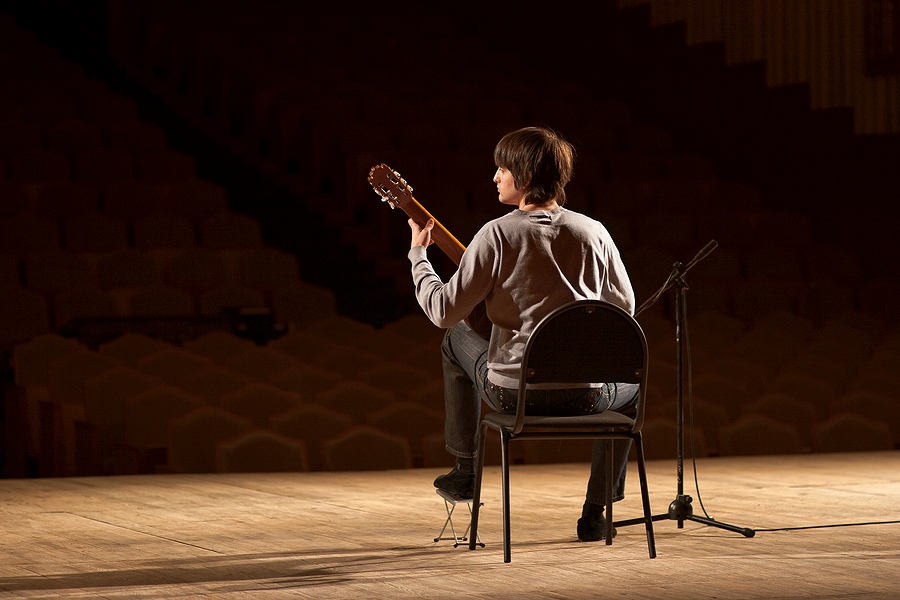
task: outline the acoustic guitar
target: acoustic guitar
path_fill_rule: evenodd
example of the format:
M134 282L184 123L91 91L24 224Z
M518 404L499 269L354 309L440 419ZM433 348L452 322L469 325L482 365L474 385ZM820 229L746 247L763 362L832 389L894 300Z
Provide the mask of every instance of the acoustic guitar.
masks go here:
M426 209L412 195L413 189L399 173L387 165L383 163L371 168L368 177L368 181L378 195L393 209L400 208L405 214L422 227L429 219L433 219L432 239L437 246L458 266L466 247L452 234ZM492 325L486 315L485 302L481 302L466 319L467 324L479 335L485 339L489 339Z

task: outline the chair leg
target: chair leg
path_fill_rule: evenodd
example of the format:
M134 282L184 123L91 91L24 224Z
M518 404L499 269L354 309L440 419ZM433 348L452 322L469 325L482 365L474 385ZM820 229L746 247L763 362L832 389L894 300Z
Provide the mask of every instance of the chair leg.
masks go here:
M642 437L639 432L635 439L637 457L640 480L642 500L649 553L651 559L656 557L655 539L653 529L653 519L650 506L646 469L642 441Z
M482 425L481 430L480 445L476 459L475 472L475 483L473 497L473 504L470 525L470 530L469 549L474 551L478 538L478 523L481 503L480 499L482 486L485 444L485 437L488 429L486 425Z
M605 541L606 545L612 545L613 515L613 484L615 459L614 454L615 449L613 440L609 439L603 443L607 443L608 455L607 475L605 482L606 518L605 525Z
M510 520L510 501L509 478L509 434L506 429L501 429L501 451L502 473L502 501L503 525L504 562L507 563L511 562Z

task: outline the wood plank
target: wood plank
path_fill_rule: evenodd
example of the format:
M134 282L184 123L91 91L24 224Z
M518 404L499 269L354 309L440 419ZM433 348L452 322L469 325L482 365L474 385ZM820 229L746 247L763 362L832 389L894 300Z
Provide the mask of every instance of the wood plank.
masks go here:
M457 596L494 599L508 597L593 598L894 598L900 579L900 524L827 526L899 520L900 452L788 456L709 458L698 461L698 475L704 507L719 521L757 530L755 538L692 522L658 521L655 525L659 558L650 561L642 525L621 528L613 545L578 542L574 534L590 466L583 464L515 466L512 473L512 564L502 563L498 468L487 469L481 536L487 547L473 552L450 541L433 542L446 517L443 501L432 490L433 469L358 473L295 473L174 475L4 480L0 497L0 597L21 598L163 598L201 596L205 598L336 598L359 597L430 598ZM675 461L654 461L648 464L653 513L664 513L676 493ZM636 470L631 466L627 498L616 506L616 519L640 515ZM688 463L684 490L693 497L695 514L702 514ZM454 521L460 532L466 527L466 505L458 505ZM786 531L766 531L794 527L821 527Z

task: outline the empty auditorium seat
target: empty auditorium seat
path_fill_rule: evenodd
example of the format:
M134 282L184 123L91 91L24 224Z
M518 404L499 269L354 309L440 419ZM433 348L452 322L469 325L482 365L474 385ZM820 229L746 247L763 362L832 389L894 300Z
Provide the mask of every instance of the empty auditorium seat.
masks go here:
M11 216L0 217L0 252L11 255L21 257L32 253L60 248L60 238L58 229L55 223L32 214L19 213Z
M14 380L15 384L28 393L28 388L35 386L46 388L49 368L52 362L77 352L83 352L88 350L85 346L75 340L63 337L55 333L43 333L14 346L12 350L12 363Z
M19 154L9 160L9 172L11 181L26 183L44 183L70 180L70 167L69 158L64 154L48 150L35 150Z
M875 346L879 331L866 328L863 323L846 322L838 318L828 321L820 327L804 348L804 352L815 353L838 360L847 361L851 364L856 364L864 357L870 354Z
M308 454L305 444L301 441L264 430L256 430L219 443L216 449L216 471L225 473L234 472L301 472L310 470Z
M410 388L406 394L406 399L409 401L429 409L439 412L443 412L445 405L443 380L440 378L433 378L427 382L418 386Z
M154 261L146 254L130 250L120 250L101 258L98 262L98 278L101 289L143 288L158 283L159 279Z
M120 362L92 351L83 351L67 355L49 364L47 379L47 399L35 407L30 397L28 416L36 445L42 475L69 475L74 473L76 460L75 423L85 420L85 399L84 395L85 381L119 366Z
M128 445L141 450L148 450L156 448L167 448L170 442L169 437L170 422L194 410L205 406L202 398L168 385L155 385L136 395L125 399L124 408L124 440Z
M136 180L106 181L101 188L101 199L104 214L123 219L127 222L133 222L144 217L163 212L169 212L168 186L148 181Z
M185 376L178 381L178 387L192 393L203 397L210 406L219 406L222 396L242 388L252 383L251 379L220 365L212 365Z
M55 404L68 403L84 405L84 383L86 379L95 377L122 365L122 361L116 357L104 355L93 351L85 350L66 355L49 364L47 376L48 399Z
M229 282L229 278L227 262L219 256L207 250L198 248L189 248L178 254L170 260L163 270L163 277L166 283L180 289L196 294L214 287L223 285Z
M289 330L286 334L268 342L267 347L280 353L295 357L299 362L312 363L318 357L334 349L339 343L300 329Z
M894 438L889 424L879 419L874 415L867 417L854 413L838 413L813 426L813 452L848 452L890 450L894 450Z
M640 217L634 227L636 243L679 255L697 251L701 246L697 244L694 228L688 216L677 212L670 208L653 211Z
M315 403L350 416L356 424L364 423L368 416L390 405L396 401L396 397L394 393L364 383L352 381L342 381L331 387L316 393L313 398Z
M644 442L644 452L646 460L674 459L677 455L677 421L673 418L655 417L645 421L642 431L645 437ZM693 437L690 430L685 424L684 433L684 443L683 449L685 458L709 456L709 452L706 435L704 431L700 429L693 430Z
M5 164L2 158L0 158L0 217L7 217L18 214L34 214L37 210L37 200L30 186L5 181Z
M776 421L790 425L797 431L805 449L811 448L811 438L813 425L818 422L821 409L815 404L807 400L798 399L793 396L779 392L768 392L760 395L752 402L741 407L742 415L749 415L754 414L768 417Z
M262 246L262 240L259 222L252 218L241 214L229 211L224 211L202 219L200 223L200 239L202 246L214 250L258 248Z
M399 400L406 399L406 394L408 390L425 384L434 379L433 375L426 371L394 361L384 361L375 365L357 365L358 372L354 375L354 379L382 390L389 391Z
M719 447L722 456L753 455L796 454L803 452L803 442L795 427L761 415L750 414L741 417L736 421L724 427L720 432Z
M50 150L56 151L71 157L80 152L101 150L105 145L104 132L100 126L78 119L70 119L48 126L45 131L46 141L45 147Z
M65 237L65 247L72 252L91 253L106 253L124 250L128 247L128 238L127 225L123 220L107 214L91 213L73 219L65 223L64 227Z
M20 444L19 451L24 455L35 457L41 454L41 408L43 404L49 404L49 382L51 366L70 356L89 352L87 348L74 340L67 339L55 334L45 333L35 336L11 348L12 364L17 393L9 399L8 410L10 445L14 439ZM62 437L51 429L47 437Z
M383 330L405 336L420 343L431 340L439 344L445 334L445 330L437 327L426 317L420 313L413 313L401 317L385 325Z
M266 347L253 346L241 353L222 356L217 359L218 363L257 381L272 381L279 375L298 364L294 358Z
M325 443L323 449L325 468L330 471L361 471L395 469L406 469L412 467L412 458L408 442L403 438L389 434L369 426L360 425L349 430L338 437Z
M732 381L751 391L758 391L774 372L768 365L758 362L754 362L743 357L725 354L713 359L709 364L708 371Z
M285 390L297 392L309 401L313 401L316 395L339 384L345 379L338 373L320 366L298 363L270 378L270 382Z
M192 155L168 149L154 150L143 153L137 159L137 175L141 180L160 183L167 183L188 181L197 177L196 161Z
M766 383L764 391L783 394L793 398L797 401L808 403L816 408L817 412L824 413L830 400L842 394L846 383L838 379L824 379L789 369L785 369L774 378Z
M371 332L373 328L371 325L362 322L345 316L337 314L326 319L322 319L308 325L305 329L310 332L328 339L336 341L342 344L351 344L361 337Z
M184 349L198 355L208 357L217 362L256 349L256 345L251 341L227 331L210 331L196 338L184 342Z
M42 133L39 125L32 123L23 122L19 119L9 118L3 118L7 115L0 115L0 156L7 159L27 152L38 151L42 146Z
M856 293L852 286L840 281L820 279L811 279L804 282L797 292L797 313L818 323L822 323L856 309Z
M890 426L895 446L900 445L900 407L892 395L864 389L851 389L830 401L828 407L828 415L832 416L844 413L852 413L867 418L871 418L877 416L878 420Z
M97 82L94 91L83 100L82 107L82 113L85 119L92 123L97 123L107 128L113 123L125 121L133 121L139 119L139 113L137 101L130 97L110 90L105 84Z
M136 119L132 120L123 120L109 124L107 131L108 147L113 150L125 152L135 156L149 152L165 150L167 146L165 131L160 127L144 121Z
M199 296L200 315L220 315L223 311L252 309L268 312L268 306L265 297L261 291L240 285L220 284L201 292Z
M213 365L212 360L207 357L197 355L179 348L171 347L136 360L135 367L140 371L159 378L172 385L177 385L181 380Z
M626 129L623 134L625 148L632 151L658 155L667 155L673 152L674 146L674 141L672 133L668 131L653 125L645 123L634 124Z
M747 277L754 280L797 282L803 277L803 267L800 255L788 247L775 243L759 245L743 254L744 272Z
M134 247L142 251L157 249L188 249L195 246L196 238L193 224L184 218L163 214L157 214L144 217L133 222Z
M369 414L366 418L367 423L383 431L406 438L410 446L415 467L424 465L425 448L424 439L430 434L444 432L444 418L442 413L425 407L417 403L406 401L392 403L376 412Z
M206 406L194 409L173 417L170 421L168 429L168 469L173 472L188 473L202 473L217 472L217 448L220 443L236 438L249 432L254 429L252 422L219 408Z
M303 441L309 451L309 461L311 470L322 470L324 466L324 458L322 454L322 447L324 442L338 437L351 428L352 420L349 416L338 411L314 404L304 404L296 407L286 412L270 417L268 426L271 430L291 438Z
M241 255L239 259L237 277L240 284L250 288L269 293L281 288L294 285L299 282L299 266L295 256L272 247L264 247L249 250Z
M196 311L191 296L182 290L158 283L145 290L137 291L128 297L128 313L133 316L148 317L182 317L195 315Z
M229 208L227 191L224 187L208 181L195 178L187 180L174 182L169 185L170 208L175 215L189 220L194 223L200 223L204 218L226 212Z
M47 302L40 294L17 286L0 287L0 350L8 350L17 344L25 342L40 334L50 332L50 319Z
M753 321L775 312L786 312L790 313L794 311L794 298L790 289L790 283L780 287L770 282L765 282L757 280L746 280L735 287L733 297L734 315L745 321Z
M85 416L87 421L98 427L101 434L101 443L111 452L113 442L120 442L124 440L124 409L126 400L136 396L162 383L159 379L123 365L108 370L84 380L84 394Z
M860 309L863 313L875 316L881 319L887 324L894 326L900 325L900 320L894 299L900 296L900 279L887 276L881 276L866 280L859 285L858 296Z
M300 394L281 389L271 384L260 382L252 382L242 387L226 393L219 397L218 405L232 413L252 421L256 426L265 427L271 417L288 411L302 404L304 400Z
M97 212L99 208L99 189L94 185L82 182L66 181L59 181L40 186L37 195L38 212L42 217L59 221L65 221Z
M821 353L808 352L802 349L791 360L784 365L784 371L802 373L811 377L825 381L836 379L840 381L851 381L851 377L856 368L856 364L841 360L833 356L828 356Z
M53 250L29 255L24 260L24 270L26 286L30 289L40 292L50 297L58 292L76 287L94 279L89 265L77 254L60 250Z
M73 177L76 181L100 185L108 183L134 180L134 159L126 152L104 149L99 150L87 151L77 153L74 158L74 172Z
M717 175L714 161L707 156L689 152L679 152L662 158L662 169L666 177L670 178L697 179L697 180L714 179Z
M140 333L126 332L114 339L99 345L98 352L103 355L119 359L126 365L134 366L141 360L171 349L176 349L171 344Z
M811 244L813 239L812 228L809 216L796 210L786 209L770 209L761 211L756 215L755 234L760 244L775 244L788 247L800 252Z
M336 299L333 291L323 287L301 281L286 284L273 291L271 303L275 318L278 322L299 328L306 327L312 323L332 317L337 314Z
M813 243L801 251L806 275L813 279L833 279L846 282L860 282L862 271L859 254L846 247L835 244Z
M610 180L652 180L660 178L663 174L662 162L660 158L650 153L626 150L612 153L607 156L608 176Z
M717 374L711 373L694 378L691 388L695 395L709 402L726 410L731 417L736 416L739 412L739 407L751 401L754 397L753 393L744 386L739 383Z
M72 325L80 319L94 319L113 318L119 316L117 300L112 294L99 289L94 285L80 285L75 287L58 292L53 299L54 322L57 328L62 329Z

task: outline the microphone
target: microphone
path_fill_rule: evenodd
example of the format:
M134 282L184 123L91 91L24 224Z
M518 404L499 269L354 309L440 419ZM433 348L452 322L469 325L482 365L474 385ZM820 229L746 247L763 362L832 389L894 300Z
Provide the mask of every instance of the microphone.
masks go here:
M717 242L714 240L712 240L704 246L697 254L684 268L682 272L686 272L688 270L694 265L705 258L708 255L718 246Z

